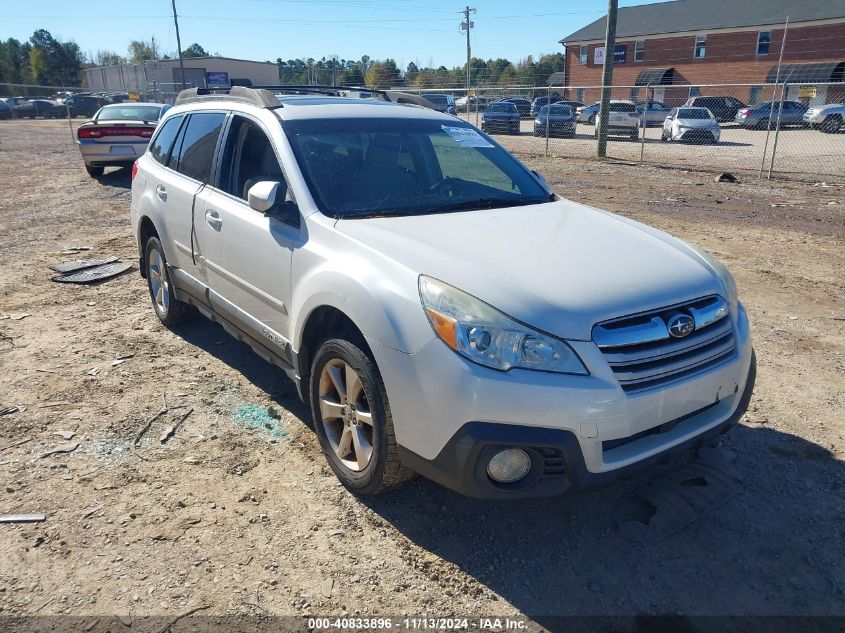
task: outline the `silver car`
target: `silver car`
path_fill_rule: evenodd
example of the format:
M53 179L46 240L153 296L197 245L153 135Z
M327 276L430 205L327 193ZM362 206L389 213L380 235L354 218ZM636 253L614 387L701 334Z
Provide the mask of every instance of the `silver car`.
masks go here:
M106 166L128 166L144 153L160 118L171 106L154 103L121 103L106 105L99 109L91 120L81 125L77 131L77 143L80 149L87 173L92 177L98 177L102 175Z
M561 198L537 175L471 124L434 110L364 99L300 95L275 96L270 91L233 87L226 93L182 92L134 169L130 218L155 315L167 327L188 321L198 310L288 373L311 410L314 430L330 467L346 487L359 494L375 494L400 485L415 472L470 496L503 499L561 494L607 481L702 444L735 424L749 405L756 371L748 320L732 276L712 255L646 225Z
M665 120L661 137L661 141L691 141L699 143L718 143L720 139L720 125L709 109L701 107L680 107L672 110Z
M805 112L803 116L803 122L814 128L826 133L837 133L843 126L845 119L845 104L839 103L812 107Z

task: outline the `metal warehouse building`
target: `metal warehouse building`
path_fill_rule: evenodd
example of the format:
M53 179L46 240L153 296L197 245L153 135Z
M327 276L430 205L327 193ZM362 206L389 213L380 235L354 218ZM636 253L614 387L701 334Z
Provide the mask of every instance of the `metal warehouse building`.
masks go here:
M637 86L653 86L656 99L696 96L699 84L758 84L732 90L737 98L753 103L760 99L763 86L777 81L790 83L788 98L800 98L812 105L841 101L845 94L845 37L845 0L676 0L660 3L619 8L616 47L613 53L614 85L632 86L630 98L636 98ZM605 48L606 16L561 39L566 49L565 65L567 85L572 87L600 85ZM783 54L783 64L778 75L778 63L787 17L789 22Z
M94 92L138 92L145 101L171 101L181 88L181 72L178 58L154 61L91 68L85 70L88 89ZM183 58L186 87L207 87L211 85L231 82L245 84L247 79L253 85L275 85L279 82L278 69L275 63L254 61L222 57Z

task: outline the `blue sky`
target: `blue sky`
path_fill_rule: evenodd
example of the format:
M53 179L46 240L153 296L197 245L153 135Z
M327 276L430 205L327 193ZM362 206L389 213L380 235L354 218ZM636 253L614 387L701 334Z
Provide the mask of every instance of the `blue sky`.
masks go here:
M330 56L355 60L366 54L373 58L393 57L403 69L411 60L420 65L461 65L465 59L465 39L459 28L461 3L438 0L177 0L182 47L198 41L206 50L230 57L264 60ZM3 1L0 38L28 39L34 30L44 27L61 40L75 40L86 53L104 49L125 54L129 40L155 37L164 52L177 50L170 0L121 0L70 2L66 0L43 0L33 3ZM562 51L558 39L602 16L607 6L606 0L485 0L469 4L477 9L472 37L473 55L484 58L504 57L514 61L532 55ZM645 3L650 0L620 0L621 7Z

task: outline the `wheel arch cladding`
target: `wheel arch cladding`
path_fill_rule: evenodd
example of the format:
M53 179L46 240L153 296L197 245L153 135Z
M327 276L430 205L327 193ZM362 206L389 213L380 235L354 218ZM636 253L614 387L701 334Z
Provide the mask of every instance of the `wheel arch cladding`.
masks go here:
M147 216L143 216L139 222L138 235L138 242L140 269L142 277L146 278L145 255L146 242L152 237L158 237L157 229L151 219Z
M360 328L342 311L332 305L321 305L311 311L304 323L297 356L297 373L306 385L310 379L310 373L311 363L318 347L324 340L331 338L352 338L352 342L360 346L363 352L372 358L372 353Z

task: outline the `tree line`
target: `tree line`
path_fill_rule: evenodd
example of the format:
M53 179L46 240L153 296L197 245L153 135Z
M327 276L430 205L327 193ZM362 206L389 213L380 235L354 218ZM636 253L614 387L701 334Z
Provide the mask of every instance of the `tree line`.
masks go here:
M125 54L104 50L86 55L74 41L58 41L46 29L38 29L27 42L11 38L0 42L0 84L11 83L59 86L83 86L83 70L88 67L114 65L176 58L178 53L163 53L156 39L131 41ZM372 88L409 87L416 88L459 88L466 85L466 66L420 66L412 61L402 70L393 59L376 60L365 55L356 61L332 57L277 60L280 84L365 85ZM564 57L562 53L543 55L535 61L532 55L515 63L503 58L489 59L472 58L470 64L471 84L475 86L547 85L550 75L564 69ZM182 50L183 57L206 57L212 54L197 42Z
M420 88L458 88L466 86L466 65L451 67L420 67L414 62L410 62L404 70L399 68L394 59L374 60L365 55L359 61L324 57L320 59L306 58L282 60L278 58L279 77L281 84L364 85L373 88L407 87ZM500 86L547 85L550 75L564 70L564 55L560 53L542 55L536 62L531 55L515 63L503 58L485 60L473 57L470 62L471 85L475 87L490 85Z

